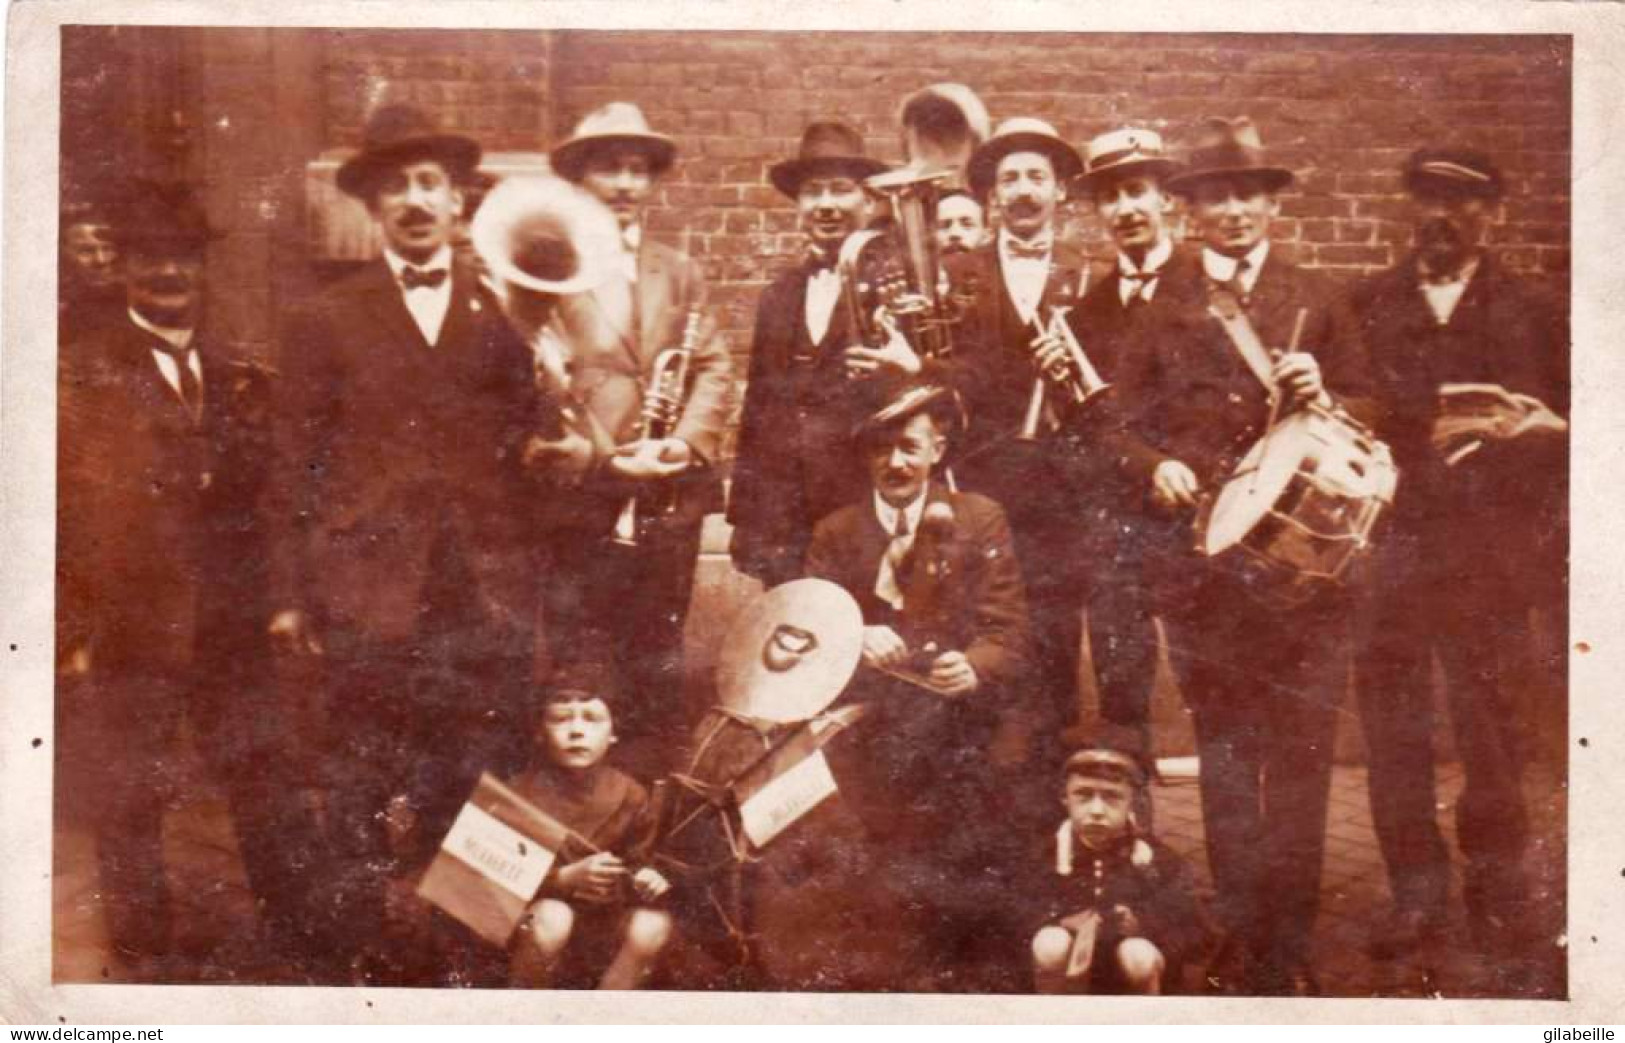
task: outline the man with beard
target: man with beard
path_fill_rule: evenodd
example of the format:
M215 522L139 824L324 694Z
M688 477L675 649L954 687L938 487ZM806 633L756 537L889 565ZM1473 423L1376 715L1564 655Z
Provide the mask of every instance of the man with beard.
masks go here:
M1032 799L1017 802L1038 816L1052 794L1049 782L1059 761L1059 733L1077 717L1084 565L1078 540L1075 449L1058 408L1064 401L1051 385L1036 424L1028 424L1039 374L1033 354L1052 315L1076 305L1087 279L1087 261L1082 252L1055 238L1055 216L1067 183L1082 170L1081 159L1049 124L1032 118L1006 120L973 154L966 170L973 191L998 211L1002 222L994 240L945 264L956 293L970 302L956 337L956 356L950 367L970 419L963 446L948 463L961 488L988 496L1006 510L1026 584L1031 630L1033 680L1024 711L1007 720L1008 760L1023 760L1015 748L1024 740L1037 764L1025 768L1019 784L1034 786Z
M983 208L969 192L962 189L955 189L943 194L938 203L936 236L940 254L944 257L968 252L982 245L987 235Z
M288 652L323 655L332 735L329 817L332 849L341 866L330 897L334 954L365 974L414 980L382 959L386 878L406 879L431 856L481 771L510 772L530 735L524 707L531 684L538 577L537 493L528 470L545 420L534 388L532 356L451 242L480 147L469 138L438 132L421 111L391 104L370 117L361 150L338 170L338 187L365 203L383 238L383 256L328 290L289 321L281 354L280 451L287 531L280 537L273 635Z
M921 360L900 335L893 335L882 349L856 345L834 266L843 240L868 224L873 209L862 182L887 168L864 154L862 136L842 122L816 122L805 130L798 155L770 167L774 187L796 201L801 227L809 242L806 262L776 278L763 292L758 306L728 512L734 530L730 551L735 568L771 587L798 576L814 524L826 514L861 497L865 483L851 453L850 431L884 400L893 381L921 370Z
M1066 316L1070 329L1104 379L1111 382L1122 367L1135 319L1169 307L1170 293L1158 294L1161 285L1187 284L1202 277L1197 253L1175 247L1168 225L1176 203L1165 182L1178 168L1157 132L1131 126L1103 134L1090 141L1078 187L1088 194L1117 251L1116 263L1093 280L1080 305ZM1188 536L1182 531L1149 524L1138 507L1144 490L1124 484L1098 445L1084 445L1083 480L1090 496L1078 523L1085 529L1088 558L1093 562L1087 597L1089 645L1099 693L1101 718L1139 733L1137 747L1150 761L1149 704L1156 666L1156 637L1151 607L1139 570L1143 556L1164 551ZM1066 364L1065 346L1054 337L1039 348L1040 365Z
M683 637L704 514L720 506L720 482L714 466L732 405L732 370L728 347L707 310L704 275L694 260L646 237L641 219L659 178L669 169L678 151L670 138L652 132L637 106L618 101L591 113L551 155L553 169L602 201L618 219L623 249L614 277L595 290L563 301L565 326L578 333L572 345L575 385L585 405L619 448L587 485L586 504L561 540L551 604L558 625L555 658L589 657L617 665L617 689L625 694L616 725L623 739L670 740L682 723ZM653 368L662 351L681 347L690 351L673 423L663 437L640 437L644 401L652 383L663 379ZM629 500L638 499L631 529L619 524Z
M271 381L206 314L204 273L207 244L216 236L191 192L183 186L140 183L121 204L114 245L125 258L125 309L122 318L87 333L79 351L64 358L60 388L59 569L58 625L64 675L84 684L83 707L62 710L58 733L77 756L58 763L59 783L93 793L101 888L113 948L136 980L169 980L186 973L163 856L163 817L174 786L182 732L189 732L210 769L223 785L248 881L258 905L264 971L300 957L304 890L316 870L314 826L288 784L284 743L294 730L270 692L269 646L264 636Z
M1310 940L1317 909L1338 701L1346 679L1346 600L1331 593L1286 611L1270 607L1238 573L1199 555L1188 537L1175 552L1145 564L1183 695L1192 712L1200 758L1202 807L1218 918L1228 937L1210 971L1210 987L1271 994L1312 995L1318 990L1310 963ZM1214 493L1229 477L1236 455L1258 440L1274 417L1311 405L1332 406L1332 393L1358 397L1366 387L1365 359L1327 280L1283 261L1268 240L1280 190L1294 179L1290 171L1269 163L1250 120L1211 120L1184 170L1168 183L1188 199L1204 240L1201 280L1159 280L1156 312L1147 311L1118 363L1119 407L1126 426L1112 453L1165 525L1189 526L1201 495ZM1273 355L1254 359L1215 316L1238 311Z
M1402 169L1416 221L1416 249L1403 263L1359 286L1353 300L1373 363L1378 403L1377 434L1389 443L1402 475L1390 530L1385 535L1358 667L1362 714L1370 760L1370 800L1390 877L1395 913L1374 938L1375 955L1397 956L1437 937L1446 915L1451 861L1436 821L1431 658L1436 651L1443 669L1466 787L1457 804L1457 839L1467 862L1463 893L1474 940L1495 958L1528 955L1530 916L1543 902L1531 901L1523 861L1531 830L1520 783L1527 752L1508 678L1518 657L1533 652L1530 610L1546 608L1562 636L1567 520L1568 335L1564 312L1531 284L1508 273L1482 247L1484 232L1503 191L1502 171L1480 151L1424 147ZM1500 423L1476 427L1471 439L1450 437L1453 408L1443 391L1449 385L1497 386L1518 399Z

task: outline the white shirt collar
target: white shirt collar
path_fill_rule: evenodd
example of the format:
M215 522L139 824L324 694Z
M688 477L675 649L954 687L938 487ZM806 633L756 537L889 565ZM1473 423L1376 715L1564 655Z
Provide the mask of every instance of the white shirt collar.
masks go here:
M1136 266L1132 259L1120 251L1118 255L1119 270L1125 274L1133 274L1137 272L1158 273L1172 255L1173 249L1171 239L1165 236L1158 240L1147 253L1142 264Z
M176 349L182 351L188 350L194 334L194 329L163 327L153 324L132 307L127 310L130 318L136 326L171 345Z
M443 269L448 270L448 280L441 286L449 288L449 274L452 264L452 249L448 244L443 246L422 264L410 262L386 247L383 251L384 258L393 276L398 283L403 269L409 265L424 271Z
M918 496L900 511L887 503L878 492L873 493L873 500L876 516L885 532L890 536L895 535L899 512L906 518L908 534L912 535L917 533L930 488L929 481Z
M1030 239L1021 239L1013 235L1007 227L1001 227L998 232L998 246L1001 256L1008 258L1010 254L1010 243L1017 242L1035 247L1042 248L1046 257L1052 254L1054 238L1053 229L1047 227L1039 233ZM1031 260L1025 257L1020 260Z
M1225 284L1235 277L1238 259L1227 256L1205 247L1203 251L1203 268L1209 279ZM1245 257L1250 265L1241 280L1244 291L1251 292L1267 259L1271 243L1266 236Z
M621 241L624 249L634 255L640 250L642 237L640 223L634 223L621 230Z

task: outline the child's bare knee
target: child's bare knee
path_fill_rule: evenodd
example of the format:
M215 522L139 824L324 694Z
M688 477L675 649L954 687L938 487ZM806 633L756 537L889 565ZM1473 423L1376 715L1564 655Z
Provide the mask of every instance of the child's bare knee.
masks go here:
M648 957L658 954L670 941L673 929L671 914L659 910L645 909L634 909L629 918L626 927L626 944L641 956Z
M569 940L574 924L574 912L568 904L554 899L545 899L532 910L530 934L532 942L544 953L552 956L563 950Z
M1144 938L1135 937L1122 940L1117 949L1118 963L1127 981L1137 989L1142 989L1159 986L1165 967L1165 958L1155 944Z
M1042 970L1057 971L1064 969L1067 963L1073 940L1071 934L1063 928L1051 925L1040 929L1032 940L1032 952L1035 965Z

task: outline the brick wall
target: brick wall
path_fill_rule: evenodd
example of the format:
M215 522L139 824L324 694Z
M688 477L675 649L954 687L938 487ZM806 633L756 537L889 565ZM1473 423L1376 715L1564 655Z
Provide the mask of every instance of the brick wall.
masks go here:
M1126 121L1155 127L1179 147L1202 116L1250 114L1276 157L1299 172L1297 189L1284 198L1280 237L1301 262L1353 275L1394 263L1408 239L1396 166L1411 149L1432 139L1470 140L1501 157L1511 188L1493 239L1510 265L1565 280L1568 268L1571 49L1566 37L1410 37L1074 34L561 32L556 40L553 107L563 132L583 113L611 99L637 101L656 128L677 138L683 151L648 221L655 233L673 241L687 228L692 252L704 260L737 350L746 347L756 294L776 266L799 252L793 209L766 181L766 166L794 151L803 125L815 118L836 115L862 129L872 154L899 160L894 108L907 93L930 82L956 79L976 89L995 119L1027 114L1049 120L1074 144ZM1065 233L1100 250L1103 241L1088 205L1067 205Z

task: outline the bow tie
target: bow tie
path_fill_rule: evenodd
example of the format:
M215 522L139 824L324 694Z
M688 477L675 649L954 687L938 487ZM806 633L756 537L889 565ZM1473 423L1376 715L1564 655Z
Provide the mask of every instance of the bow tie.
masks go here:
M441 268L432 270L420 269L410 265L406 265L401 269L400 280L402 286L409 291L416 288L423 287L434 289L442 285L448 277L448 270Z
M826 271L833 271L836 265L837 257L834 252L827 253L815 248L808 248L805 255L804 262L807 270L811 275Z
M1119 275L1122 280L1134 284L1139 288L1157 280L1160 275L1160 270L1139 270L1130 272L1120 271Z
M1048 239L1026 243L1013 239L1005 239L1004 244L1005 254L1014 259L1044 260L1049 254L1052 246Z

